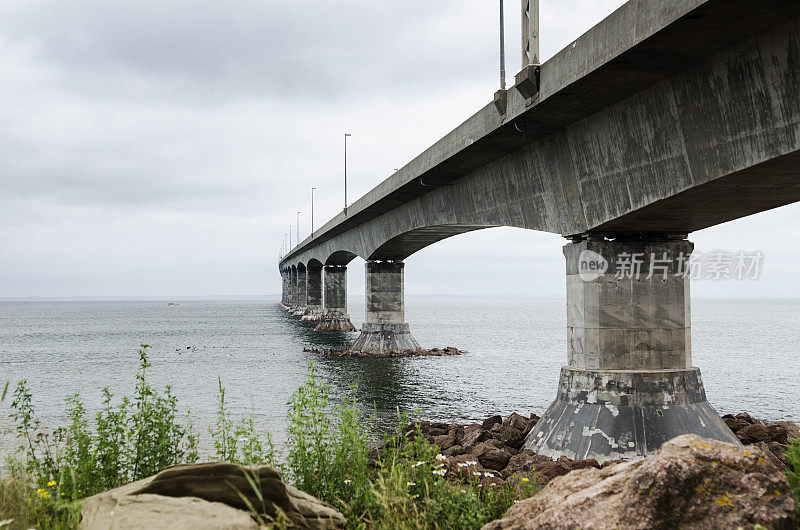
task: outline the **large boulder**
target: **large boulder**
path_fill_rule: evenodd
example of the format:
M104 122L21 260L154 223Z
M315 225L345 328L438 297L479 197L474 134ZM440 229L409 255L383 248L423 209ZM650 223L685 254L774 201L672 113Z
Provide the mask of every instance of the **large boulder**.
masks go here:
M601 469L589 467L555 478L535 496L521 502L508 510L502 518L485 526L483 530L516 529L548 529L571 528L602 529L734 528L759 524L771 529L795 529L795 502L786 478L758 448L738 446L701 438L694 435L685 435L665 443L659 451L648 459L622 463Z
M173 466L152 477L105 492L83 500L81 528L89 530L113 528L117 529L138 528L178 528L249 529L258 527L250 511L251 507L262 517L275 520L282 514L297 528L324 529L345 528L346 519L331 506L284 483L277 471L267 466L247 467L226 463L204 463Z

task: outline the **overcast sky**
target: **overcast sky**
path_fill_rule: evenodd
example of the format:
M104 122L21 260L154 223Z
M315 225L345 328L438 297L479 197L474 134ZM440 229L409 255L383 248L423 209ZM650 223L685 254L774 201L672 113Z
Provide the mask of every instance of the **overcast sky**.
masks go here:
M206 1L2 0L0 10L0 296L164 296L277 294L281 287L276 262L281 240L300 209L302 238L310 229L310 189L316 187L316 219L319 226L342 208L342 134L349 131L349 196L359 197L487 103L498 86L498 20L496 0L344 0L316 3L269 0ZM409 294L564 296L563 238L554 235L502 228L469 233L434 245L407 259L406 287ZM692 234L698 249L762 250L764 258L761 280L753 282L695 282L694 296L800 296L800 282L795 281L800 210L795 205ZM545 60L621 5L620 0L542 0L541 54ZM520 67L518 1L506 1L508 75L512 77ZM350 294L363 292L363 260L350 264Z

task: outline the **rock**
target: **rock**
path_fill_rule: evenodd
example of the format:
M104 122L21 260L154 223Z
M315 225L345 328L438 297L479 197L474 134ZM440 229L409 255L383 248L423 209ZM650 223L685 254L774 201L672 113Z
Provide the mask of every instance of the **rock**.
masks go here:
M524 430L526 426L525 424L521 430L510 424L502 424L499 433L501 443L517 450L521 448L524 443L526 434Z
M502 422L503 426L509 426L515 429L520 431L524 431L528 426L529 420L515 412L510 415Z
M774 453L766 442L759 442L748 446L749 447L754 447L758 448L771 463L777 468L783 470L788 469L788 465L784 464L778 456ZM777 447L782 447L779 443Z
M537 482L540 486L548 483L556 477L565 475L572 470L562 462L544 461L534 466L534 470Z
M295 527L314 529L345 528L346 519L332 507L313 497L283 483L277 471L266 466L248 468L230 463L205 463L173 466L152 477L105 492L83 500L81 528L87 529L166 528L257 528L242 495L265 517L276 518L279 510L289 518ZM244 473L249 473L264 500L262 502Z
M462 480L475 480L483 475L485 470L477 460L471 455L458 455L460 456L448 457L446 461L448 476L455 476Z
M484 441L488 438L488 434L482 426L477 424L469 425L464 428L464 433L460 444L466 448L472 448Z
M731 415L724 415L723 420L730 429L736 434L740 430L750 425L750 423L742 419L737 418Z
M457 456L466 454L466 450L463 446L459 445L455 445L443 451L442 454L446 456Z
M634 529L667 528L723 528L752 527L756 524L779 529L793 529L795 522L794 498L786 478L757 448L738 446L688 435L678 437L666 443L650 458L597 469L589 467L555 479L531 498L523 501L509 509L502 518L485 525L484 530L535 528L540 529L571 528L603 529L610 528Z
M553 462L550 458L546 456L537 454L530 450L525 449L516 455L512 456L503 472L503 476L507 478L516 473L524 473L532 471L540 464L546 462Z
M764 441L768 441L768 430L766 425L761 422L756 422L745 427L737 431L736 434L740 441L744 444L751 444Z
M440 450L443 451L452 447L456 445L456 439L454 435L448 433L448 434L441 435L433 437L433 444L439 447Z
M488 418L482 422L482 427L487 430L489 430L496 424L502 424L503 419L501 415L496 415Z
M774 424L782 426L786 432L787 443L793 443L794 439L800 438L800 426L794 422L790 421L781 421L777 422L774 422Z
M753 419L748 413L744 412L736 415L735 418L739 419L744 420L749 423L754 423L756 420Z
M505 450L496 448L484 442L482 442L476 446L471 455L478 460L483 467L489 469L499 471L504 469L512 456Z

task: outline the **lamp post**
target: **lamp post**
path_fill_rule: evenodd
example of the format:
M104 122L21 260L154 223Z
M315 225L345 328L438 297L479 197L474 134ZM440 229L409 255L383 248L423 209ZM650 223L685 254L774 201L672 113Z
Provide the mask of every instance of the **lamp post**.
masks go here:
M504 17L503 0L499 0L500 18L500 68L501 86L501 90L506 90L505 63L505 56L504 33Z
M291 234L292 230L292 226L290 223L289 228L289 246L290 252L293 247L292 246L292 238Z
M312 187L311 190L311 236L313 239L314 233L314 193L315 187Z
M296 226L297 232L297 243L299 246L300 238L300 213L302 212L298 211L297 214L297 228Z
M347 199L347 138L352 135L348 133L344 133L344 212L346 216L348 204Z

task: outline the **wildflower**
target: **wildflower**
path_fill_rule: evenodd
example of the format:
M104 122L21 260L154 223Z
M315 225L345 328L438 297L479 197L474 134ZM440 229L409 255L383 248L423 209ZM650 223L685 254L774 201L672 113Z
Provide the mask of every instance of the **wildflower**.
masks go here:
M465 464L469 466L470 465L476 465L479 463L476 461L466 461Z
M345 483L346 485L351 483L352 481L349 479L345 479L344 481L344 485Z
M43 488L39 488L36 492L40 497L46 499L50 497L50 493L44 489Z
M419 461L417 462L410 467L415 468L417 467L425 464L425 462L423 461Z
M412 496L412 500L413 499L419 498L419 496L420 495L416 494Z
M432 473L440 476L444 476L446 473L447 472L446 469L436 469L438 470L433 470Z
M529 479L525 477L524 476L521 480L523 481L521 482L529 482Z
M442 462L446 460L446 458L445 456L441 454L437 454L435 458L440 461L442 461Z
M481 476L481 473L480 472L474 471L473 474L475 476Z
M47 484L47 486L51 487L56 485L56 481L49 481Z
M3 520L0 520L0 527L9 526L14 522L14 519L7 519Z
M467 492L465 489L461 489L460 492L466 494Z
M407 486L414 486L417 484L414 482L407 482Z
M520 501L518 500L514 500L514 504L519 504Z

